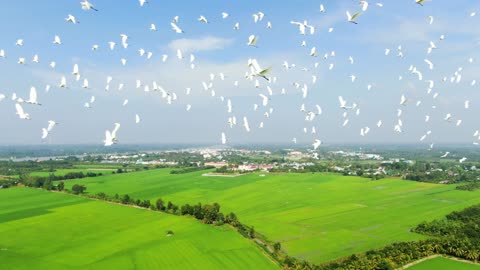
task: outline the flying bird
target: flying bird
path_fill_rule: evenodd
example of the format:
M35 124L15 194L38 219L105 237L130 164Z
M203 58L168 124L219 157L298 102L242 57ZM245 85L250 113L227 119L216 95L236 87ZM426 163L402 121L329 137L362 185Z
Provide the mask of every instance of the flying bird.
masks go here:
M87 11L91 9L91 10L98 11L94 6L94 5L89 2L90 1L85 0L80 3L82 9Z
M354 24L359 24L355 21L356 19L361 13L362 12L358 12L353 15L351 15L349 11L346 11L347 19L347 21Z

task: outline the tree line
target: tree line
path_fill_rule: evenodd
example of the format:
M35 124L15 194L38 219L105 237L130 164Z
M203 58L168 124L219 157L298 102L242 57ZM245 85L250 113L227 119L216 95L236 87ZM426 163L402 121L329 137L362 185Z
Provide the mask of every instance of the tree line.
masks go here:
M184 174L199 171L211 169L212 169L216 168L212 166L198 166L193 167L188 167L177 169L175 169L170 171L170 174Z
M20 175L19 182L29 187L42 188L49 190L54 189L53 183L54 181L69 180L76 179L80 179L88 177L93 177L102 176L102 173L97 173L89 172L85 173L81 172L70 172L64 175L60 176L52 174L46 177L38 176L25 175L25 174Z

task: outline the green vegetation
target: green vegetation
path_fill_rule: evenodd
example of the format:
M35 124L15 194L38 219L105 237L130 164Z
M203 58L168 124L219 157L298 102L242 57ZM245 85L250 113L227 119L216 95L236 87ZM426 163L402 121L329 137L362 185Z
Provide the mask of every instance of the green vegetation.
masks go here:
M456 189L460 190L473 191L479 189L480 189L480 183L478 182L471 182L473 183L469 183L464 185L457 186Z
M437 258L430 259L417 264L407 269L412 270L480 270L480 265L476 264L467 263L446 258L440 257L435 257Z
M2 269L221 269L279 269L258 248L227 226L215 226L205 225L193 219L97 201L70 195L25 188L12 188L0 191L0 233L3 237L0 243L0 258Z
M374 181L359 177L346 177L335 174L267 174L263 177L253 174L231 178L201 176L202 172L172 175L169 169L161 169L118 175L105 176L65 182L65 187L69 189L75 184L85 185L92 194L103 192L110 195L119 194L128 194L134 198L155 201L158 197L180 204L195 204L199 202L210 204L218 202L226 213L234 211L243 224L254 226L255 236L265 235L272 243L279 242L281 246L290 256L316 263L323 262L380 247L399 241L407 241L423 239L427 237L409 231L424 220L440 218L451 212L480 202L480 191L466 192L455 190L455 185L441 185L393 179L386 179Z
M215 168L211 166L201 167L197 167L197 166L195 167L188 167L184 168L176 169L170 171L171 174L184 174L199 171L211 169Z

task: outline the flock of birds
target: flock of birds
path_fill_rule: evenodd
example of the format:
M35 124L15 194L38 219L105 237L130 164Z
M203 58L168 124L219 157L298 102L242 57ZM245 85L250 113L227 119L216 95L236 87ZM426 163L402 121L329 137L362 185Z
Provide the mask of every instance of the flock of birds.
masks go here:
M275 111L269 104L276 94L273 89L278 79L272 75L272 70L278 68L269 66L261 65L257 59L251 58L246 61L244 79L254 88L267 91L258 94L259 102L253 105L253 111L264 109L263 116L266 120ZM21 120L31 120L31 115L23 109L27 106L41 106L38 96L36 87L31 86L28 98L24 99L15 93L11 94L11 99L15 104L16 113ZM178 98L177 93L165 90L157 81L146 82L136 79L134 88L149 92L158 92L167 104L173 104ZM338 96L338 106L343 118L342 126L347 126L350 122L351 116L360 115L360 109L356 102L348 101L342 96ZM200 83L203 91L209 93L213 98L217 98L215 90L216 80L225 81L230 75L222 73L217 74L211 73L208 78ZM359 11L352 14L347 9L345 13L345 23L359 24L358 20L367 14L370 8L368 0L357 1L359 5ZM399 97L396 122L393 128L395 132L402 133L403 129L402 114L405 108L412 106L412 101L404 94ZM436 80L424 80L421 67L411 65L408 70L410 74L420 81L425 81L428 85L427 92L435 100L439 94L434 92ZM305 123L311 123L319 116L323 114L322 107L318 104L311 108L307 108L306 104L301 104L300 109L304 116ZM303 21L291 21L290 24L298 29L299 36L315 35L316 27L305 20ZM310 87L314 86L318 80L317 75L311 74L311 82L295 82L291 85L301 93L303 99L307 99ZM104 146L110 146L118 142L117 134L121 127L120 123L114 123L113 129L105 131ZM237 119L233 112L232 100L228 97L220 96L221 101L225 102L228 115L227 123L230 128L237 126ZM81 81L81 88L90 89L89 79L84 77L78 64L74 64L71 73L75 81ZM196 69L196 56L192 53L188 56L180 49L176 49L176 58L180 61L188 62L188 69ZM185 34L179 16L174 16L170 23L171 30L180 35ZM51 119L41 131L41 137L44 141L59 123ZM459 83L462 79L463 68L459 67L450 77L444 77L443 82ZM445 35L441 35L438 41L430 41L426 49L426 57L433 53L439 47L439 43L445 39ZM313 67L318 68L320 64L317 60L321 55L315 47L311 47L308 54L314 62ZM85 11L102 13L90 2L85 0L80 2L80 7ZM251 33L246 40L245 46L258 47L259 36ZM451 112L441 117L447 122L451 122L457 126L462 125L462 120L455 117ZM61 76L57 87L61 89L69 89L72 82L68 80L66 76ZM259 24L268 16L260 11L252 14L253 23ZM318 138L313 138L312 149L313 158L318 158L316 151L323 142ZM129 36L125 34L120 34L120 46L124 49L129 48ZM245 115L239 121L247 133L252 131L249 120ZM154 53L139 47L138 52L140 57L151 59ZM63 19L68 23L76 25L80 23L75 16L69 14ZM281 67L277 67L286 71L297 68L295 64L284 61ZM364 125L359 131L359 135L363 137L368 135L372 128ZM303 129L303 133L317 134L316 128L313 124ZM94 95L84 105L85 109L91 109L96 100ZM425 57L424 62L428 70L434 70L435 64ZM400 44L396 49L396 57L405 58L403 49ZM474 138L473 144L478 145L480 141L480 133L477 129L473 134ZM332 51L323 54L323 60L336 57L336 52ZM221 144L227 144L228 138L226 132L220 132ZM432 133L432 130L427 130L418 141L426 141ZM55 35L52 42L56 46L62 45L61 36ZM110 41L107 48L112 51L118 49L116 41ZM105 91L110 91L112 76L107 76L106 81ZM201 14L198 18L199 23L209 24L210 20ZM26 65L28 61L23 56L16 61L20 65ZM412 0L412 4L425 5L427 0ZM0 48L0 60L7 58L7 52ZM328 12L325 4L320 4L319 12L324 13ZM227 20L230 15L226 12L221 12L221 20ZM101 50L100 45L94 44L90 49L95 52ZM157 26L153 22L147 30L151 31L157 31ZM387 48L384 52L385 57L391 55L394 50ZM35 54L30 62L39 63L39 55ZM20 47L24 45L24 39L18 39L15 45ZM426 23L434 24L434 16L428 16ZM120 58L120 64L125 67L128 62L126 58ZM140 114L135 114L135 124L141 123ZM356 62L354 57L348 56L348 63L352 65ZM126 83L120 82L117 88L119 92L125 87ZM139 5L143 7L148 4L148 0L139 0ZM160 61L165 62L169 59L169 55L163 54ZM467 111L470 107L470 101L465 99L464 106ZM233 23L233 30L240 30L240 23ZM266 21L266 29L272 29L272 21ZM375 123L376 128L380 128L383 124L382 119ZM354 83L357 79L357 75L350 75L349 79ZM49 63L50 68L55 69L57 63L53 61ZM335 63L330 63L327 70L334 70ZM413 105L418 106L422 105L422 100L416 100ZM367 84L367 90L371 90L376 83ZM307 43L304 38L301 42L301 47L307 47ZM383 3L375 3L375 8L383 8ZM190 95L192 88L185 89L185 95ZM425 115L424 122L430 122L430 115ZM286 94L286 88L282 88L278 94ZM0 102L7 98L4 94L0 94ZM234 81L233 86L238 88L240 81ZM130 102L126 98L121 106L125 106ZM45 89L48 93L52 86L47 84ZM264 128L264 121L259 123L258 128ZM327 33L332 33L335 28L329 27ZM186 111L191 111L191 104L187 104ZM292 143L297 143L297 138L292 138ZM470 17L476 16L476 12L471 12ZM448 157L448 151L440 157ZM468 159L464 157L458 161L463 162ZM476 81L472 81L470 85L475 86ZM431 143L429 149L433 148L435 143ZM467 61L471 63L475 60L471 58ZM311 68L301 68L306 72ZM398 80L403 80L403 76L399 76Z

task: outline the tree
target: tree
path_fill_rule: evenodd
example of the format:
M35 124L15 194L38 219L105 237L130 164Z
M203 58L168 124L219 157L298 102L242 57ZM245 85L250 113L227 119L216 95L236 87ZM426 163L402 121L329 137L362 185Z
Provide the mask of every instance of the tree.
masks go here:
M165 207L164 202L160 197L158 200L157 198L156 204L156 208L160 211L165 211Z
M232 212L228 214L225 218L225 222L232 225L232 226L237 227L239 224L236 214L235 214Z
M79 194L83 194L86 189L87 188L83 185L76 184L72 186L72 191L73 193L78 195Z
M130 198L128 194L126 194L122 196L121 201L122 204L128 204L130 202Z
M50 179L46 179L48 180L45 180L42 187L44 188L42 189L51 190L53 189L53 184L51 180Z
M253 226L251 227L250 228L248 233L250 237L250 238L254 238L255 236L255 231Z
M63 191L65 186L64 182L59 182L57 186L57 190L62 191Z
M273 246L275 253L279 252L281 249L281 244L278 242L276 242Z

